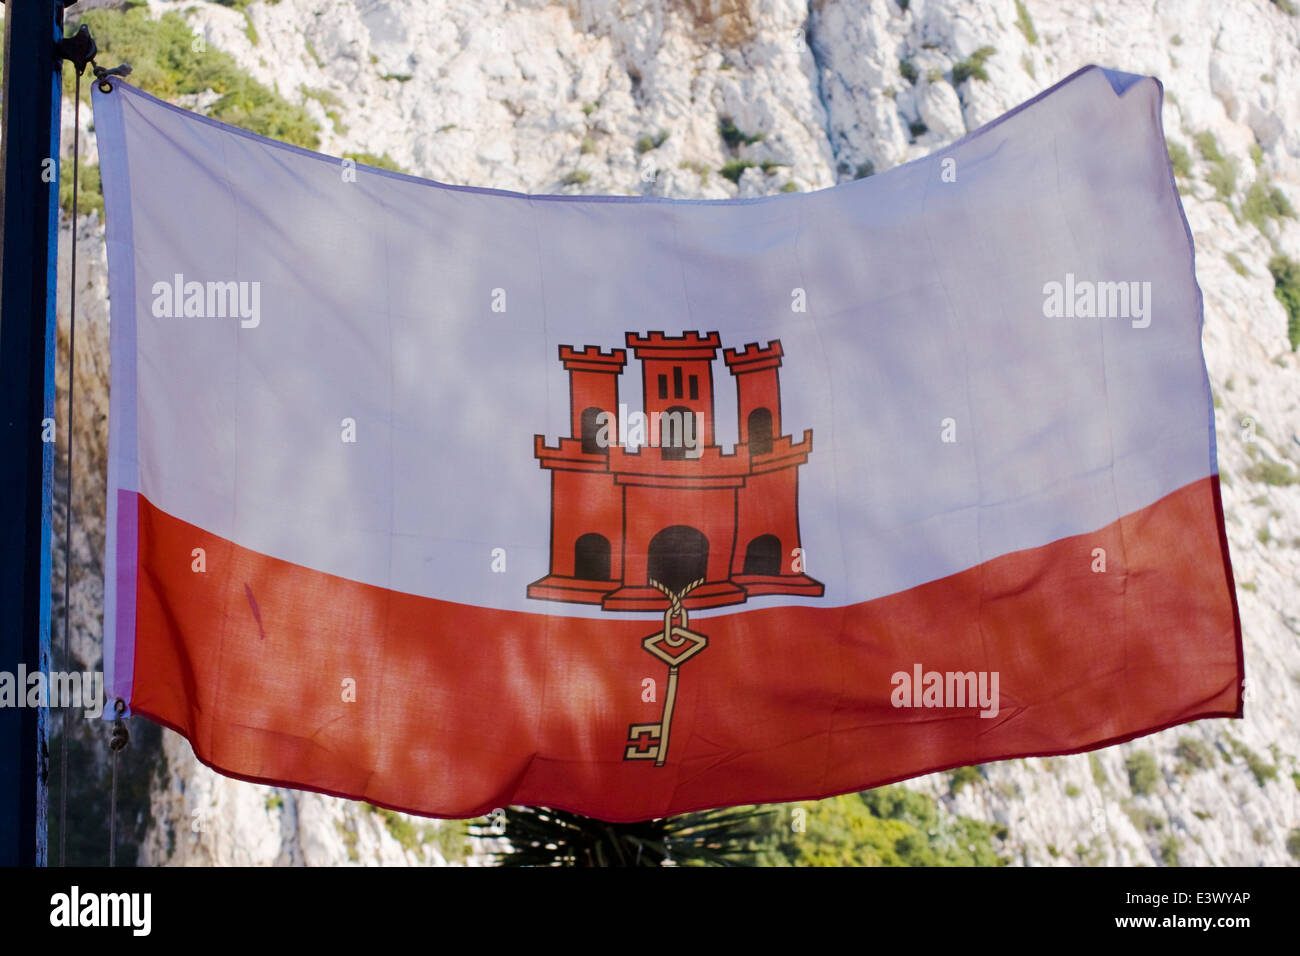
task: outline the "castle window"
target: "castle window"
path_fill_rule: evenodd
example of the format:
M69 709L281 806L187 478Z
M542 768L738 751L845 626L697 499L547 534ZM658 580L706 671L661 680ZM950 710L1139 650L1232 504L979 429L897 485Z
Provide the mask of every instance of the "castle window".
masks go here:
M595 454L608 455L608 442L614 437L606 431L606 444L602 445L597 439L601 424L598 420L603 410L595 407L590 407L583 410L581 417L581 430L582 450L584 454Z
M679 398L683 397L683 375L681 366L675 366L673 370L673 376L674 398Z
M692 374L689 378L689 397L693 400L698 400L699 396L698 380L698 376Z
M595 533L586 533L576 540L574 554L574 577L585 580L610 580L611 568L611 548L609 540L605 536Z
M778 575L781 571L781 542L775 535L768 534L755 537L747 546L744 563L743 573L747 575Z
M686 432L688 419L693 431L695 423L691 409L680 406L672 406L660 415L659 440L662 460L685 460L687 451ZM693 434L692 444L697 445L700 439L699 434Z
M667 376L662 374L658 376L658 397L661 399L668 399L668 393Z
M755 455L771 453L773 446L773 427L772 414L768 408L756 408L749 414L747 428L751 454Z

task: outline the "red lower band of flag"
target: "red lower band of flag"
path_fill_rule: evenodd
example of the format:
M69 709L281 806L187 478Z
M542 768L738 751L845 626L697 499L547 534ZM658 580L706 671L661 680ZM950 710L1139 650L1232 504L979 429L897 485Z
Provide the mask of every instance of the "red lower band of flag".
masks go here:
M1195 482L1098 531L1003 556L942 579L853 606L761 608L690 621L709 643L679 668L665 761L627 759L631 728L661 720L670 683L668 666L641 645L660 622L616 616L601 620L496 610L388 591L264 556L170 516L139 497L137 621L131 708L187 736L201 761L232 777L323 792L424 815L472 818L509 805L546 805L611 820L637 820L721 805L820 798L975 762L1079 752L1199 718L1241 716L1243 669L1240 632L1215 476ZM964 674L997 674L997 716L982 716L979 700L929 706L916 687L904 694L895 675ZM205 571L194 571L194 548L205 551Z

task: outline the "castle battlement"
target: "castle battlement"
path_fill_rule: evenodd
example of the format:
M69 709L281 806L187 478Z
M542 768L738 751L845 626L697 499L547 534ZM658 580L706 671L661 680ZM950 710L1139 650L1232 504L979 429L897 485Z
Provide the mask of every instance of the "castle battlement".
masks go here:
M596 346L585 346L579 350L567 345L559 345L559 358L568 370L580 369L590 371L619 373L626 364L626 353L624 349L612 348L607 352Z
M760 348L757 342L747 343L742 349L723 349L723 358L730 371L734 374L770 367L780 367L783 351L780 340L772 340L767 346Z
M661 331L650 331L643 335L632 333L626 333L626 345L637 353L637 358L676 359L686 359L713 358L721 344L720 334L716 331L705 333L694 331L685 332L679 336L670 336ZM643 356L643 352L652 354Z

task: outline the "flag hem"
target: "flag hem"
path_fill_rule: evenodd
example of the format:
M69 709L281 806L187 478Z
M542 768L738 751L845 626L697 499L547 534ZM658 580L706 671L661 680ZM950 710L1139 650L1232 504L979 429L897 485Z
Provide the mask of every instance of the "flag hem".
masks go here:
M448 816L385 803L356 794L232 771L206 758L181 728L141 708L134 712L170 730L187 740L196 759L206 767L224 776L255 784L316 793L326 796L366 803L372 806L422 817L447 820L471 820L488 814L498 807L484 805L482 812L464 816ZM1243 716L1239 689L1237 711L1218 710L1202 712L1066 750L1023 751L983 758L977 763L988 763L1019 759L1073 756L1121 744L1199 720L1220 718L1239 719ZM790 803L821 800L852 793L858 793L936 773L940 773L975 764L967 761L937 765L930 768L870 781L863 785L800 796L757 797L751 800L701 803L674 810L668 817L714 809L761 804ZM666 818L652 815L599 816L577 807L557 802L549 802L543 806L610 823L629 823Z
M402 172L356 163L372 174L447 190L520 199L565 202L674 204L679 205L744 205L783 201L811 194L801 193L719 199L689 199L636 195L576 195L545 193L528 193L499 188L453 184ZM1100 72L1117 99L1123 97L1136 83L1132 84L1122 93L1116 93L1107 75L1113 72L1094 63L1080 68L1039 93L949 144L926 155L898 165L870 178L873 182L910 166L930 162L961 144L983 135L1062 88L1093 71ZM184 114L195 121L218 128L243 138L333 164L342 163L342 158L270 138L172 104L128 83L115 79L113 85L115 90L144 98L167 110ZM865 179L838 183L813 192L821 193L836 189L857 188L866 183ZM1143 79L1159 80L1152 76L1133 74Z
M104 177L106 253L109 260L110 350L111 376L117 387L110 385L104 570L103 663L107 700L125 701L128 715L133 687L138 560L138 464L136 388L135 263L129 165L126 160L121 97L92 90L100 163L107 173ZM112 720L117 716L114 706L105 706L101 719Z

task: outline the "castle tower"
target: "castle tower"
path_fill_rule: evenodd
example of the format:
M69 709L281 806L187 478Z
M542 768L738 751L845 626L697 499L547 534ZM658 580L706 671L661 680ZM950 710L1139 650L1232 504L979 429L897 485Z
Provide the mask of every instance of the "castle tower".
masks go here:
M597 347L589 346L579 350L562 344L559 348L559 356L570 377L571 436L582 441L585 454L602 453L595 442L597 427L596 419L600 412L608 413L608 439L606 446L617 442L618 378L626 362L626 352L619 348L606 353Z
M700 448L714 446L714 418L712 363L720 344L719 333L687 332L680 336L670 337L661 332L652 331L643 336L632 333L626 334L626 343L643 365L643 408L652 422L666 414L692 412L697 429L696 437ZM660 440L663 447L663 458L680 457L680 445L675 451L668 435L663 435Z
M737 383L739 444L736 453L749 457L749 476L737 496L736 545L732 556L731 579L751 594L800 594L820 597L824 587L805 573L806 558L801 545L798 515L798 468L806 462L812 447L812 433L808 429L799 443L782 433L778 370L784 353L779 340L772 340L765 348L749 342L743 349L725 349L722 356Z
M541 467L551 472L552 521L550 573L529 585L527 595L538 599L597 604L605 593L618 586L623 574L622 514L624 500L608 468L611 447L617 439L618 378L626 362L626 351L617 348L607 353L592 345L578 350L561 344L558 355L570 377L571 437L561 437L556 447L546 447L543 435L534 435L534 451ZM604 413L605 436L600 435L600 413Z
M726 364L736 379L738 399L739 444L747 446L751 454L757 455L771 453L774 438L781 436L780 392L777 369L781 366L783 351L779 340L773 340L766 348L759 348L757 343L749 343L742 350L726 349L723 354Z

